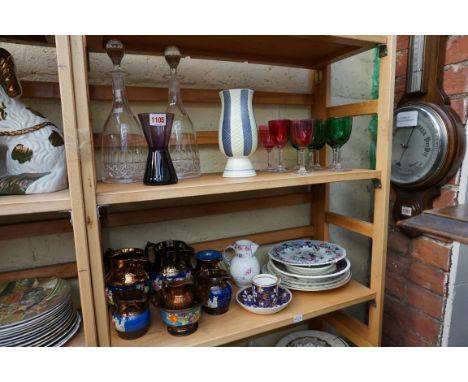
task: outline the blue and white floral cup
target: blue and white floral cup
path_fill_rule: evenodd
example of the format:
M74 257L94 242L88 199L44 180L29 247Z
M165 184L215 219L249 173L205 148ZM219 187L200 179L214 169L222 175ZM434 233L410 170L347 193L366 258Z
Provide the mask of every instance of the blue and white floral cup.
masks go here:
M274 275L268 274L260 274L255 276L252 280L252 293L254 301L257 307L261 307L268 308L276 306L278 298L280 278Z

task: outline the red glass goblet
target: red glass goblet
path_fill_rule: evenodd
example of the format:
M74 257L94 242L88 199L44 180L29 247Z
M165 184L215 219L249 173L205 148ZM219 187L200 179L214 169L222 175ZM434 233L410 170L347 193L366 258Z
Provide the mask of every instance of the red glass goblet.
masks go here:
M270 155L272 150L275 146L275 144L270 133L268 125L259 125L259 140L260 142L267 152L267 167L261 171L272 172L276 171L275 170L271 163L271 155Z
M305 167L305 149L311 144L313 131L313 119L304 119L302 120L295 120L291 121L291 139L294 144L298 149L300 154L299 169L295 173L299 175L307 175L308 173Z
M287 168L284 166L283 159L283 150L286 145L288 141L289 130L290 126L290 120L284 119L279 120L271 120L268 122L270 134L275 145L278 149L279 157L278 161L278 165L275 172L287 172Z

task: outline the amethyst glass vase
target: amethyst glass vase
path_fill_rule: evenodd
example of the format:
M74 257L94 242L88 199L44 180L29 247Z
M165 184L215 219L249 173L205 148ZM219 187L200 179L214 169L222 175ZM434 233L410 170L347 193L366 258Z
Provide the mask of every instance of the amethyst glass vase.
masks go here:
M145 172L143 181L145 185L162 185L175 184L178 180L168 148L171 135L171 131L173 122L174 114L170 113L140 113L138 115L149 149Z

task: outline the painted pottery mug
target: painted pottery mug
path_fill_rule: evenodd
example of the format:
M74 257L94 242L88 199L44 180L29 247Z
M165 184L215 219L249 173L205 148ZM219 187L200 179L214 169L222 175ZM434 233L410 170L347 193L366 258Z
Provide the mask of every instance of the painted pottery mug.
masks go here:
M253 277L252 282L252 293L254 301L257 306L261 307L268 308L276 306L278 298L278 293L280 281L280 278L274 275L268 274L260 274Z

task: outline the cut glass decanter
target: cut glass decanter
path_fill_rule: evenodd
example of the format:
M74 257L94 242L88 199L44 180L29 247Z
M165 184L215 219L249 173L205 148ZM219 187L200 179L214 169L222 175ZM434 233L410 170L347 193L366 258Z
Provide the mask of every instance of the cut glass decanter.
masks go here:
M177 68L180 62L181 54L178 48L174 46L169 46L165 51L165 57L170 69L169 92L169 102L165 112L174 114L174 118L169 149L170 153L177 175L178 179L184 179L196 177L201 175L198 146L196 140L196 134L191 120L183 105L180 93L180 83L177 77Z
M146 160L148 149L142 130L137 120L131 110L126 99L124 78L128 75L121 69L120 64L124 54L124 46L119 40L110 40L105 47L108 55L112 61L114 66L110 74L112 78L113 96L113 100L112 109L104 125L102 132L101 150L102 160L102 181L108 183L125 183L138 182L142 181L145 168Z

